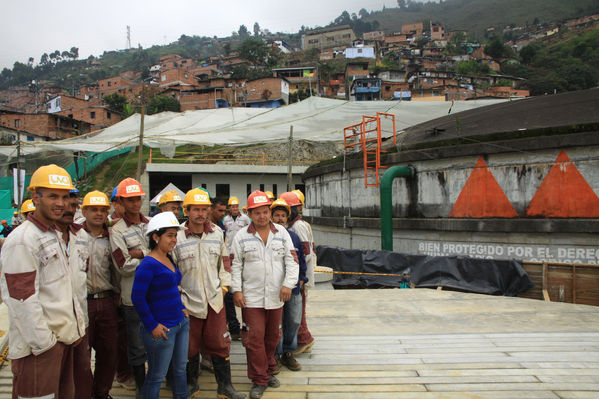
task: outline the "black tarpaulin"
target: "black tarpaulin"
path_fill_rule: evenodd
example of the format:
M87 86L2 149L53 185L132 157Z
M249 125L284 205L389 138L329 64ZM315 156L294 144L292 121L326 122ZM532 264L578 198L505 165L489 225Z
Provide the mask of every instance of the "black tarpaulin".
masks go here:
M334 274L333 285L337 287L358 286L366 288L400 287L410 280L415 287L445 287L473 293L514 296L534 286L519 260L505 260L483 259L453 256L449 257L404 254L386 251L366 250L353 250L327 246L317 246L318 265L331 267L335 271L362 273L395 274L410 274L409 279L401 276L368 275L354 274Z

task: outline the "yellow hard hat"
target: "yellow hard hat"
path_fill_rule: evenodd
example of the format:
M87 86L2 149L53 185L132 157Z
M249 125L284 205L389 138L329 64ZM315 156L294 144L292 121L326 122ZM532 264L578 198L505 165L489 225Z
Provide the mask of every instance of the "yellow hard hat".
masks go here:
M31 199L28 199L22 203L21 210L21 214L26 214L26 213L34 211L36 208Z
M171 190L166 192L160 197L160 199L158 205L160 206L166 203L171 202L182 202L183 200L180 195L176 190Z
M291 191L297 195L302 205L305 203L305 197L303 193L298 189Z
M74 189L70 175L66 170L54 164L46 165L39 168L34 172L31 178L30 184L27 189L34 192L36 188L40 188L63 189L70 190Z
M183 202L183 206L185 210L189 205L212 205L207 191L197 188L196 188L187 192L185 196Z
M290 207L284 199L280 198L279 198L272 203L270 207L271 209L272 210L277 207L282 207L286 209L289 216L291 208Z
M85 196L82 203L81 208L85 208L87 206L95 206L110 207L110 203L107 195L102 192L96 190L88 193Z
M274 194L270 191L265 191L265 193L271 201L275 199L275 198Z
M239 201L237 197L230 197L228 201L228 205L239 205Z

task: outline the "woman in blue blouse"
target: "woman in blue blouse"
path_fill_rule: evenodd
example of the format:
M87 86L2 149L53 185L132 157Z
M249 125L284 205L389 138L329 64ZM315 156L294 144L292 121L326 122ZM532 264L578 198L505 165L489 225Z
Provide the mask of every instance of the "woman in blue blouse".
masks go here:
M183 278L169 254L177 243L177 232L180 226L174 214L170 212L165 212L153 217L148 224L149 246L151 251L137 267L131 295L132 301L142 321L140 334L147 352L148 370L141 395L145 399L158 399L161 384L172 360L173 370L173 398L187 398L186 370L189 336L189 321L187 312L182 303L178 286Z

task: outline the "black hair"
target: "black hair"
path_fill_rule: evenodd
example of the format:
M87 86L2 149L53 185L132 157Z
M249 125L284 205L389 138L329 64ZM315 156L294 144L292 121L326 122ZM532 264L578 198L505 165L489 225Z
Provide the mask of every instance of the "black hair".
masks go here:
M222 205L227 206L227 204L222 198L218 197L215 197L210 199L211 201L211 206L212 208L216 208L217 205Z
M279 210L284 210L286 213L289 219L290 213L287 208L286 208L282 206L276 206L270 210L272 211L270 212L274 213L274 211Z
M158 235L159 238L161 236L169 229L174 227L165 227L153 232L150 234L149 235L149 249L152 250L157 247L157 242L151 237L155 234Z
M299 211L297 206L292 206L291 209L291 211L289 215L289 220L291 221L295 219L299 214Z

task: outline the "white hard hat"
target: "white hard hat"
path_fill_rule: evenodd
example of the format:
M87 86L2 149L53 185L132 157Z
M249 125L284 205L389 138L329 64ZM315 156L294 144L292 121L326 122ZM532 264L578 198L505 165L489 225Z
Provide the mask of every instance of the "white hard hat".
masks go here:
M179 229L182 227L176 217L173 212L162 212L152 218L148 224L146 235L149 235L161 229L166 228L175 228Z

